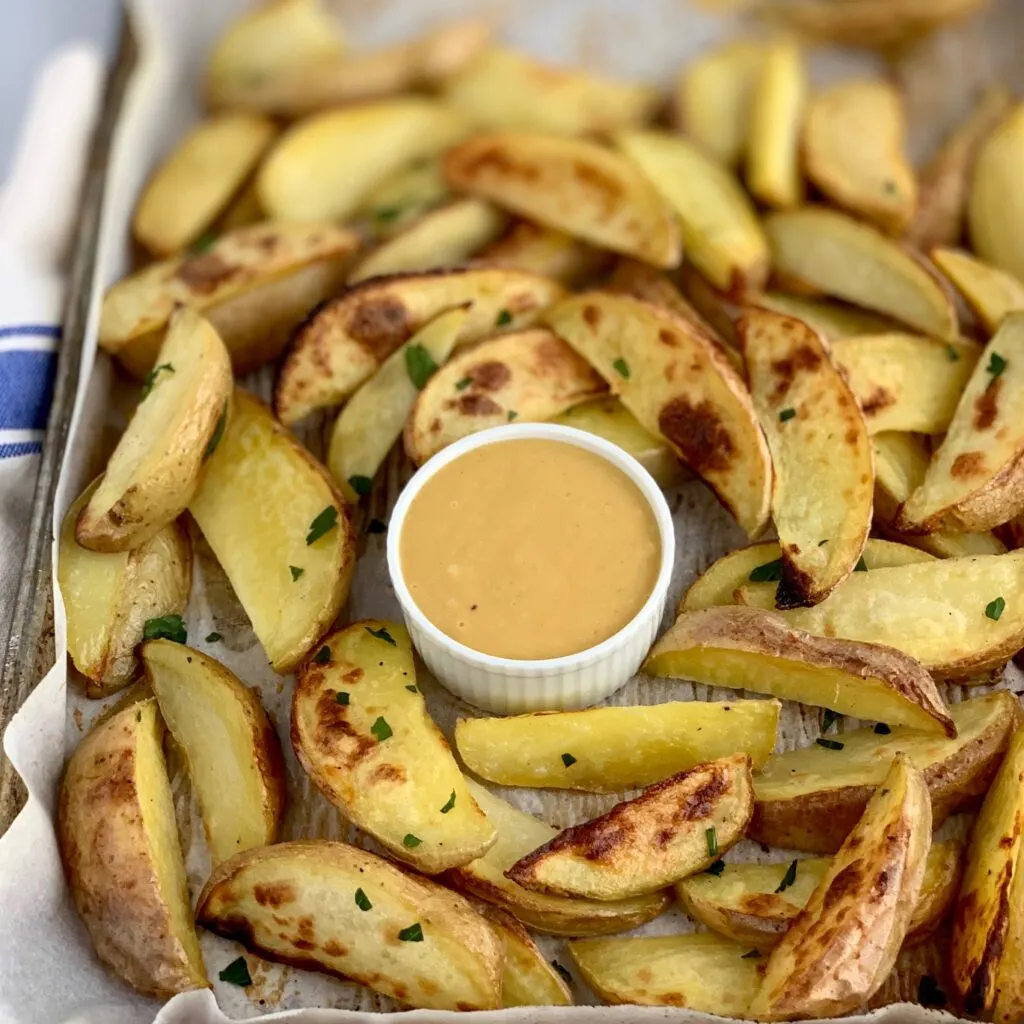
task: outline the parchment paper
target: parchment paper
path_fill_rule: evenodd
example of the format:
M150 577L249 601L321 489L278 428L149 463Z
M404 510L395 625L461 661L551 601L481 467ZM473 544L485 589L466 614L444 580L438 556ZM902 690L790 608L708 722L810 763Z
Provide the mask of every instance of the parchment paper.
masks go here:
M372 1024L397 1005L359 986L247 957L255 984L247 991L216 981L218 971L244 951L237 944L200 932L213 991L180 995L163 1008L135 994L97 961L65 890L51 818L64 757L106 703L87 701L65 668L65 616L55 592L56 664L7 731L4 747L28 786L29 803L0 844L0 1024L220 1022L256 1016L314 1024ZM138 70L128 93L111 163L82 388L55 512L55 532L70 501L100 468L118 434L137 388L120 382L106 357L94 354L99 294L128 268L128 226L132 206L148 171L198 113L196 76L209 42L225 21L247 5L241 0L137 0L131 3L141 50ZM393 41L459 14L493 13L507 41L543 57L667 83L685 60L711 42L735 31L735 26L677 0L466 0L384 0L376 4L349 0L335 5L350 36L361 46ZM282 736L288 766L291 802L282 838L320 836L374 845L353 831L298 769L287 738L290 680L271 673L242 609L195 529L195 578L187 617L190 642L223 661L246 683L257 686ZM1014 0L1005 0L976 22L927 42L894 69L910 100L914 148L918 153L964 109L981 82L1022 80L1012 44L1024 37ZM677 561L669 605L714 558L745 541L739 530L700 484L691 482L670 494L677 531ZM385 571L383 534L365 539L345 618L399 617ZM516 1022L708 1020L683 1010L580 1007L573 1009L533 1009L462 1015L463 1019ZM503 795L561 827L607 810L620 797L517 790ZM193 897L206 879L209 861L197 808L172 750L173 783ZM672 699L730 699L736 692L670 681L635 679L611 699L616 704L657 703ZM817 52L811 69L815 81L834 79L877 67L871 56ZM806 744L818 734L818 713L790 704L784 708L779 749ZM477 713L460 704L429 678L420 678L431 711L449 736L457 716ZM384 518L409 470L396 454L389 462L371 501L372 514ZM925 1021L934 1015L904 1004L872 1015L878 1021ZM674 910L639 931L657 935L693 927ZM545 953L572 970L562 939L541 938ZM403 1014L403 1021L451 1021L452 1014L418 1011ZM322 453L324 424L306 430L302 437L316 453ZM265 369L245 382L254 392L269 394L270 372ZM756 844L742 843L726 859L765 858ZM574 986L580 1004L597 1001L577 980ZM215 629L224 641L207 646L202 638ZM950 688L949 700L961 699L961 689Z

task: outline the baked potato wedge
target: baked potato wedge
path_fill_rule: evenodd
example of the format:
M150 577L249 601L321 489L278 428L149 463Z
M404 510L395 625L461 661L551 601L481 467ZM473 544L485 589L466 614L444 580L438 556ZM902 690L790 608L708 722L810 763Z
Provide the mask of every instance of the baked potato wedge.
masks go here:
M135 649L142 642L146 621L185 612L192 579L192 552L188 534L180 522L171 522L135 550L109 553L94 552L79 545L75 537L77 519L97 486L97 480L73 502L63 520L58 543L57 578L66 618L67 648L73 665L86 679L86 696L97 698L108 696L131 682L138 666Z
M284 764L278 738L264 710L258 691L245 686L229 669L201 651L164 639L147 641L140 649L146 680L156 699L165 724L184 754L191 783L199 801L213 866L239 852L275 842L286 801Z
M284 424L293 424L318 408L339 404L369 378L387 357L426 324L444 311L471 303L470 312L458 341L465 344L504 329L515 331L534 324L543 309L564 296L563 288L554 280L526 272L494 268L476 267L405 275L361 282L313 312L295 333L277 376L274 400L275 412Z
M787 209L801 205L805 192L800 157L801 127L804 121L808 90L807 74L802 50L794 40L783 38L767 43L753 89L746 157L746 184L752 195L772 207Z
M930 796L921 771L904 755L897 755L882 785L869 800L864 813L835 856L817 888L769 956L761 986L748 1011L757 1020L834 1017L856 1010L880 988L892 969L909 927L923 882L932 829Z
M831 344L848 337L891 333L896 326L892 320L849 305L831 300L804 296L793 295L777 291L769 291L756 298L757 305L802 320L823 335Z
M470 311L468 306L447 311L430 321L405 344L385 360L379 369L353 396L339 413L332 431L328 454L328 466L339 487L349 500L355 502L365 493L388 453L402 434L403 428L423 386L428 382L423 379L435 367L443 365L454 347Z
M58 840L70 894L92 940L96 953L117 975L144 995L165 1000L182 991L209 986L193 921L172 796L162 752L163 725L153 697L124 708L91 729L70 757L61 787L58 810Z
M936 828L952 813L971 808L986 794L1022 714L1016 699L1007 691L998 691L949 706L958 733L955 739L939 737L908 728L863 728L844 732L829 746L813 745L772 755L755 778L755 809L748 833L751 838L770 845L816 853L835 853L859 819L871 794L882 782L896 753L905 752L923 773L931 795L933 821Z
M478 776L500 785L611 792L647 786L707 761L713 761L741 751L749 755L754 769L763 764L774 748L780 703L772 700L741 700L729 703L671 702L648 706L590 708L582 711L534 713L509 717L458 719L454 739L463 764Z
M324 971L367 985L412 1007L447 1010L496 1009L501 1007L502 942L487 923L463 897L402 870L385 859L340 842L310 840L281 843L237 855L216 868L199 897L195 918L206 929L240 942L267 959Z
M936 248L931 253L932 260L955 286L990 335L995 334L1007 313L1024 310L1024 284L1012 275L959 250Z
M749 535L758 536L767 524L772 473L769 453L746 386L710 335L663 307L626 296L605 292L586 292L562 301L545 315L546 323L580 353L607 381L611 390L647 430L663 438L689 467L699 474Z
M504 943L505 956L501 987L503 1008L522 1006L573 1006L573 997L570 989L553 965L546 959L529 933L514 916L496 906L485 906L482 911L484 917Z
M395 623L366 619L327 636L316 653L298 669L292 701L291 738L297 759L309 776L344 816L380 842L392 856L430 875L461 865L483 855L496 839L496 832L470 794L446 742L427 711L423 697L416 687L412 645L405 627Z
M472 780L465 779L469 792L497 830L498 840L482 857L444 874L445 881L479 898L508 911L524 924L535 931L565 936L602 935L631 930L655 918L666 909L670 897L663 891L619 901L603 901L550 895L526 889L509 879L504 873L523 857L552 839L558 833L555 828L518 809Z
M1024 990L1022 990L1021 971L1024 966L1024 934L1019 911L1024 901L1024 890L1020 871L1015 868L1013 881L1010 887L1008 905L1010 909L1009 920L995 978L995 991L992 1003L991 1017L998 1024L1013 1024L1020 1019L1024 1008Z
M235 392L231 419L208 459L202 481L188 508L225 572L276 672L289 672L304 658L337 616L347 596L355 559L355 538L348 509L327 472L294 437L277 422L265 404L240 389Z
M193 310L184 307L173 314L155 366L146 379L138 405L108 462L104 473L80 515L76 527L76 539L81 546L97 551L128 551L139 547L179 517L198 488L207 449L222 419L228 416L233 385L230 355L214 328Z
M650 179L679 217L687 260L716 287L733 296L761 291L767 278L769 265L768 244L751 202L735 177L687 139L662 132L633 130L619 133L615 138L616 144Z
M667 204L648 179L620 154L588 140L510 130L476 135L447 152L444 164L446 179L455 189L486 199L511 212L599 247L634 256L659 267L675 267L681 260L679 228Z
M828 197L841 207L895 235L902 233L915 213L918 197L917 181L906 151L906 125L902 99L895 85L882 79L859 79L835 84L816 94L809 103L803 129L803 152L808 178Z
M822 881L832 864L830 857L816 857L775 864L728 863L720 874L701 873L683 880L675 885L676 895L688 915L715 932L736 942L760 949L769 949L779 941ZM921 890L908 929L904 945L911 946L929 937L940 925L955 901L961 874L964 849L961 843L952 840L932 844L927 859Z
M681 614L672 628L654 645L642 669L649 675L688 679L710 685L748 689L861 718L956 736L956 728L931 676L917 662L895 649L867 643L827 638L792 627L780 615L755 608L714 607Z
M228 205L254 169L276 132L274 124L265 118L240 113L215 116L193 128L154 172L137 203L132 223L133 235L148 251L159 257L168 256L194 243Z
M773 460L772 515L781 545L781 577L776 594L777 608L818 604L853 571L861 556L871 526L874 483L873 455L866 425L857 400L840 371L830 362L826 340L801 320L754 307L741 317L738 326L752 399Z
M871 226L828 208L810 206L797 210L772 213L763 222L771 247L773 269L781 278L893 318L924 333L949 341L959 340L955 301L949 285L909 250Z
M527 221L516 220L503 236L477 254L476 264L530 272L552 278L567 286L574 286L596 276L609 261L609 253L591 246L568 234Z
M487 339L457 355L429 379L419 395L403 429L406 454L418 465L463 436L516 419L523 421L545 421L584 401L607 392L601 377L571 346L550 331L540 327Z
M278 357L295 325L317 304L336 291L344 281L350 255L359 247L359 237L350 230L325 223L262 223L235 230L216 239L207 251L172 258L143 268L113 285L104 295L99 324L99 345L140 380L153 368L172 314L179 305L192 307L210 322L230 352L235 372L242 375Z
M447 82L442 94L447 102L462 113L479 129L536 131L558 135L597 135L646 122L653 116L660 101L658 91L648 85L598 76L577 68L565 69L547 65L526 54L494 46L484 51Z
M734 754L679 773L650 786L639 797L622 802L603 815L562 831L547 843L521 858L506 871L506 876L524 888L551 894L606 900L616 900L653 893L690 874L703 870L743 837L753 806L753 788L747 754Z
M1024 510L1024 423L1016 414L1019 398L1024 392L1024 311L1008 315L981 355L963 391L943 442L934 454L923 481L902 506L894 525L898 531L927 533L937 529L956 529L978 533L1009 521Z
M454 198L443 177L440 155L419 159L384 176L361 200L353 219L366 226L370 234L379 242L397 234L429 212L447 203Z

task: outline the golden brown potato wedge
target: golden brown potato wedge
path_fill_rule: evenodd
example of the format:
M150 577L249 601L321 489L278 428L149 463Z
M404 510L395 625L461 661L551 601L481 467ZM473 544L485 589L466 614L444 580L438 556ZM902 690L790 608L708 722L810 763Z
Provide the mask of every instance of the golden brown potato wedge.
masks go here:
M905 755L897 755L883 783L868 802L863 815L838 852L822 880L768 959L762 984L748 1011L757 1020L787 1020L797 1016L816 1018L838 1016L856 1010L879 989L891 971L908 930L924 878L926 860L931 843L932 819L929 793L922 774Z
M373 479L388 453L402 434L403 428L430 373L447 360L469 315L469 307L460 307L441 314L429 322L404 345L386 359L379 369L353 396L339 414L332 431L328 455L328 466L339 487L349 500L355 501L370 488Z
M562 301L545 316L547 323L597 369L613 391L646 429L664 438L689 467L700 475L750 536L762 533L768 519L771 479L770 456L745 385L712 338L668 310L637 299L605 292L588 292Z
M840 206L894 234L902 234L916 210L918 195L915 175L906 153L906 127L902 98L894 85L882 79L861 79L836 84L818 93L810 102L803 128L803 152L809 179L827 196Z
M573 1006L572 992L552 963L547 960L529 933L514 916L496 906L486 906L481 912L504 943L505 956L501 988L503 1009L518 1006Z
M955 736L956 728L931 676L913 659L892 648L816 636L794 627L775 614L756 608L714 607L682 614L671 629L654 645L643 668L648 675L688 679L711 685L753 690L870 720L906 725L930 732ZM877 570L881 573L908 570Z
M105 472L77 520L76 539L80 545L98 551L128 551L139 547L182 514L198 487L209 444L223 417L227 416L233 385L230 355L213 327L194 311L184 307L173 314L155 366L146 379L140 401L106 466Z
M905 752L923 773L930 792L935 828L951 814L973 807L987 791L1007 748L1010 736L1021 719L1020 705L1011 693L1000 691L949 706L958 735L953 739L926 734L916 729L877 727L844 732L828 746L817 744L773 755L755 778L755 809L748 836L765 844L815 853L835 853L860 817L870 796L881 783L896 753Z
M953 342L959 338L954 298L948 285L908 250L869 225L858 222L836 211L814 206L771 214L765 221L775 271L786 278L892 318L928 334Z
M525 889L505 876L505 872L524 856L551 840L557 833L556 829L511 805L472 780L467 778L466 783L471 794L497 830L498 840L483 857L446 873L445 880L479 898L505 909L530 928L545 933L570 936L611 934L632 929L657 917L668 905L669 897L666 891L619 901L602 901L549 895Z
M600 77L578 69L563 69L544 64L523 53L501 48L491 48L482 53L449 81L443 92L444 98L480 129L536 131L561 135L595 135L646 122L653 115L660 100L657 90L645 84Z
M1024 311L1024 284L1014 276L958 250L938 248L931 252L932 260L957 288L990 335L997 331L1006 314L1015 311Z
M654 131L627 131L616 135L616 144L651 180L679 217L687 260L716 287L733 296L760 291L767 279L770 249L751 202L734 176L685 138Z
M355 221L366 225L373 237L379 241L394 236L430 211L443 205L453 198L443 176L441 159L438 155L419 159L385 176L363 197L354 216Z
M445 177L455 189L482 197L521 216L603 248L637 257L656 266L675 267L682 259L678 226L667 204L643 174L621 155L591 141L519 131L495 132L477 135L452 149L445 157Z
M214 866L236 853L275 842L286 801L284 765L277 735L268 719L257 690L245 686L228 668L198 650L164 639L149 640L139 648L147 682L155 696L167 728L184 753L192 786L198 797Z
M69 761L59 795L58 830L61 856L71 896L100 958L141 994L165 1000L182 991L209 986L193 921L171 792L162 751L163 725L152 697L128 706L97 725L83 739Z
M268 119L244 114L226 114L206 120L191 130L153 174L137 203L132 224L134 236L147 250L158 256L169 256L194 242L228 204L253 170L276 132L275 126Z
M826 337L829 342L833 343L846 338L891 333L895 327L893 321L858 308L830 300L770 291L757 297L756 305L802 320Z
M276 414L285 425L297 422L316 409L340 403L369 378L387 357L426 324L444 311L470 303L471 309L458 342L467 343L501 330L515 331L534 324L543 309L564 296L564 289L554 280L526 272L494 268L476 267L364 281L314 312L295 333L277 378L274 401Z
M831 858L821 857L773 864L728 863L719 874L703 873L689 877L676 884L675 891L687 914L713 931L737 942L760 949L769 949L778 942L824 878L832 863ZM929 852L920 894L909 925L904 945L909 946L926 939L939 927L955 900L962 867L963 845L956 841L933 843Z
M1010 909L1009 920L995 978L995 990L991 1013L994 1024L1016 1024L1024 1012L1024 986L1022 982L1022 970L1024 966L1024 931L1019 910L1024 900L1024 884L1021 880L1021 872L1015 869L1013 881L1010 887L1008 905Z
M973 248L979 257L1020 279L1024 279L1024 201L1016 184L1019 180L1019 170L1024 160L1024 103L1019 103L986 139L975 164L968 204L968 225Z
M749 755L755 769L765 762L774 747L780 704L771 700L741 700L729 703L671 702L650 706L594 708L569 712L542 712L511 717L458 719L454 737L461 760L471 772L500 785L612 792L649 785L700 764L741 751Z
M675 114L682 130L713 158L730 167L737 165L744 155L748 141L751 105L765 53L763 46L751 40L733 40L704 51L685 65L678 78L675 93Z
M921 251L929 252L936 246L956 246L963 234L965 213L970 184L978 154L989 136L1010 110L1011 96L1003 86L992 86L985 90L968 116L949 136L921 174L918 207L905 233L905 239Z
M1015 1021L1020 1010L1020 941L1006 943L1011 929L1019 937L1019 925L1012 920L1019 915L1019 904L1012 900L1020 891L1017 880L1024 813L1024 731L1018 729L1011 739L1005 757L975 821L967 853L964 875L954 915L950 956L953 982L965 1013Z
M608 262L609 254L565 233L525 221L515 221L504 235L479 253L476 260L478 264L531 272L552 278L567 286L577 285L596 276Z
M231 418L210 455L200 486L188 507L227 576L275 670L286 673L297 665L328 628L345 602L355 559L355 539L348 508L327 472L299 442L275 420L269 409L248 393L236 389Z
M292 702L291 738L297 758L310 777L345 817L379 841L392 856L430 875L466 863L484 854L497 838L495 830L471 796L446 742L427 711L423 697L417 688L412 646L405 627L389 622L366 619L327 636L315 655L299 667Z
M271 218L282 220L342 220L353 213L367 192L384 176L415 160L439 153L465 135L468 128L463 118L451 109L429 98L406 97L361 104L317 114L294 125L283 135L263 163L256 180L261 204Z
M804 184L800 164L800 136L805 114L808 86L803 54L799 46L791 39L779 39L767 45L753 90L746 164L746 180L749 190L755 197L771 206L786 209L800 205L804 195Z
M418 465L448 445L470 433L512 421L544 421L606 391L606 385L596 371L562 339L547 329L536 328L488 339L454 357L425 384L404 427L405 452Z
M554 839L517 861L506 873L507 877L528 889L551 894L606 900L614 900L653 893L682 878L706 868L742 838L753 809L753 791L749 759L744 753L711 761L660 781L632 800L622 802L603 815L560 832Z
M412 1007L439 1009L497 1009L501 1007L502 942L465 899L433 883L409 874L382 858L340 842L311 840L281 843L240 854L216 868L200 896L196 913L198 922L215 933L238 941L268 959L321 970L367 985Z
M138 664L134 650L142 640L147 620L181 615L188 601L192 576L192 552L187 532L179 522L170 523L135 550L102 554L82 547L75 540L76 521L95 489L95 482L71 505L62 523L59 540L57 575L66 618L68 652L76 669L86 677L86 696L105 697L131 682Z
M261 223L220 236L206 252L169 259L146 267L113 285L104 296L99 327L99 345L141 379L154 365L171 316L178 304L192 307L211 322L230 352L235 372L242 375L277 357L295 325L318 303L336 291L344 281L349 258L360 243L355 232L325 223Z
M963 391L944 440L932 458L923 482L908 498L897 517L894 528L907 532L930 532L941 528L980 532L1009 521L1024 509L1024 422L1018 414L1020 396L1024 393L1024 311L1008 315L981 355Z
M461 264L499 236L506 224L506 217L490 204L474 199L461 199L427 212L402 231L392 236L356 265L348 279L350 285L368 278L392 274L419 272Z
M871 526L874 483L873 456L867 429L855 395L830 359L824 338L800 320L754 307L740 319L738 327L744 353L751 396L771 453L773 470L772 515L780 540L783 566L775 600L780 608L819 603L853 571L861 556Z

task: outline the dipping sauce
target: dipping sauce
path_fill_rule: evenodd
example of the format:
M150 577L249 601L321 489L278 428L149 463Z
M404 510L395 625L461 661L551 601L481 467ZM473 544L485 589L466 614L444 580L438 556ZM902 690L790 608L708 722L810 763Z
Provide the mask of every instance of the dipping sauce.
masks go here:
M542 438L497 442L471 450L439 470L413 499L406 514L399 543L402 572L414 602L429 621L450 637L484 654L520 660L546 659L580 652L609 638L635 618L654 588L660 567L661 543L656 517L641 491L622 471L601 456L567 443Z

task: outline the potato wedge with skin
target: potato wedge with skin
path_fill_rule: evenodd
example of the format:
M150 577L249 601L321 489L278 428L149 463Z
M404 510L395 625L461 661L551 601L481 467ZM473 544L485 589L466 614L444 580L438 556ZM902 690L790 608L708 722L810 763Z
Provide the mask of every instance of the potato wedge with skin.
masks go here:
M273 220L343 220L356 210L361 200L382 177L419 158L433 156L466 135L468 125L458 113L436 101L420 97L407 97L361 104L313 115L287 130L264 161L258 174L257 185L261 204Z
M1024 284L1014 276L958 250L938 248L931 252L931 259L949 279L962 295L990 335L996 332L1005 316L1012 311L1024 311Z
M406 629L395 623L366 619L327 636L315 655L298 669L292 703L291 738L297 758L308 775L344 816L379 841L392 856L430 875L461 865L483 855L496 839L496 831L470 795L447 744L428 713L421 693L416 689L412 647Z
M458 341L465 344L504 329L516 331L534 324L543 309L562 298L565 289L554 280L526 272L476 267L406 275L362 282L312 313L294 334L278 374L274 397L275 413L284 424L293 424L318 408L339 404L368 379L391 353L442 312L471 302L470 313Z
M773 213L764 220L775 272L786 278L892 318L935 337L955 342L959 337L954 298L947 284L900 244L869 225L860 223L841 213L820 207L809 206L803 209Z
M593 708L575 712L542 712L504 718L458 719L454 738L461 760L471 772L500 785L611 792L646 786L703 763L741 751L749 755L754 769L764 763L774 747L780 704L771 700L741 700L729 703L671 702L650 706ZM568 751L574 760L567 767L562 756Z
M853 392L830 359L824 338L801 321L756 307L738 321L751 396L771 453L773 470L772 515L780 540L783 567L777 593L777 608L818 604L854 570L860 558L871 526L874 483L873 457L866 425Z
M918 195L916 178L906 153L906 126L902 99L894 85L881 79L871 80L860 79L836 84L815 95L809 103L803 129L803 149L808 177L821 191L838 205L896 235L903 232L916 210Z
M328 466L340 489L350 501L358 502L360 495L356 488L357 482L363 488L373 479L388 453L402 434L403 428L420 392L410 370L417 352L423 353L437 366L445 364L470 313L467 306L442 313L429 322L402 347L390 356L342 409L332 431L328 455Z
M653 893L681 878L703 870L743 837L754 804L749 758L744 754L735 755L704 763L648 787L639 797L620 803L601 816L562 831L549 842L520 859L505 874L524 888L557 895L613 900Z
M101 554L82 547L75 540L76 520L95 489L95 482L71 505L63 521L59 537L57 577L66 616L68 653L76 669L86 677L86 696L103 698L127 685L135 675L138 664L134 649L142 641L146 620L184 613L188 601L192 575L192 553L188 533L179 521L170 523L135 550Z
M795 1016L818 1018L838 1016L855 1010L875 993L889 975L906 935L919 896L931 841L932 819L929 794L922 774L906 756L896 756L881 788L871 797L862 817L836 855L818 887L770 955L761 986L748 1011L758 1020L788 1020Z
M644 260L658 267L675 267L682 259L678 226L667 204L648 179L620 154L591 141L522 131L480 133L447 152L444 163L446 179L455 189L484 198L505 209L550 228L563 231L590 244Z
M569 951L586 983L605 1003L616 1005L674 1006L697 1012L744 1018L761 980L762 961L749 957L750 949L711 933L692 933L661 936L582 940L569 943Z
M175 520L184 511L198 487L207 449L229 413L233 379L229 354L213 327L195 312L183 307L172 316L168 331L157 358L157 364L144 385L141 400L109 460L104 473L76 522L76 539L81 546L97 551L128 551L139 547Z
M132 222L133 234L142 245L156 256L167 256L184 248L197 239L228 204L254 168L276 132L274 124L264 118L242 114L226 114L202 122L188 134L157 169L146 186L137 204Z
M930 532L937 529L958 529L970 532L984 531L1008 521L1024 510L1024 424L1017 414L1019 398L1024 390L1024 312L1009 314L982 353L964 389L943 442L933 456L922 484L908 497L896 519L895 528L905 532Z
M692 876L676 884L675 891L687 914L713 931L737 942L767 950L779 941L825 876L832 863L830 857L798 859L792 882L783 889L782 884L794 870L791 862L771 864L731 863L717 876L706 873ZM928 855L921 890L908 929L904 945L909 946L924 940L936 930L954 903L962 869L963 847L957 840L932 844Z
M710 685L749 689L858 717L955 736L956 728L931 676L912 659L892 648L815 636L795 627L777 614L753 608L715 607L682 614L652 649L642 669L649 675L688 679Z
M191 783L198 797L214 866L240 851L275 843L286 801L285 770L278 738L261 703L258 691L245 686L230 670L202 652L165 639L148 641L139 648L147 679L168 729L185 755Z
M615 139L617 145L650 179L679 217L686 258L716 287L733 296L761 291L767 278L770 258L768 244L751 202L734 176L686 139L661 132L636 130L619 133Z
M871 794L880 786L896 753L905 752L923 773L931 795L933 821L936 828L952 813L971 808L985 795L1002 759L1012 733L1022 719L1018 701L1008 691L999 691L949 706L958 734L956 739L939 737L901 726L879 733L875 727L846 731L839 738L842 750L814 745L773 755L755 777L755 808L748 837L769 845L818 853L835 853L859 819Z
M91 729L71 756L61 786L58 810L58 836L61 856L71 895L99 957L139 993L163 1000L183 991L209 986L193 921L172 796L162 752L163 725L152 697L127 707Z
M463 436L512 421L546 421L585 400L606 393L606 385L597 372L560 337L541 327L488 339L457 355L432 376L420 393L404 426L405 453L418 465Z
M197 310L213 325L230 352L235 372L242 375L279 356L291 330L312 307L338 289L344 280L349 257L360 245L356 233L330 224L261 223L220 236L207 251L152 264L114 284L104 295L99 328L99 346L115 357L134 376L142 378L153 366L174 309L181 304Z
M567 286L577 285L596 276L608 264L609 254L563 232L524 221L515 221L503 236L476 255L476 263L484 265L531 272L552 278Z
M443 98L481 130L517 130L543 132L558 135L597 135L648 121L656 111L660 98L656 89L644 84L594 75L577 68L555 68L517 51L496 47L484 51L448 82L443 91Z
M1024 903L1024 884L1021 872L1015 868L1013 881L1010 887L1008 904L1010 911L1003 947L995 977L995 989L991 1015L996 1024L1015 1024L1024 1012L1024 990L1021 973L1024 962L1024 929L1021 922L1020 908Z
M749 135L746 160L746 181L751 194L771 206L786 209L800 205L804 196L804 184L800 164L800 138L808 92L807 74L801 49L794 41L783 39L767 44L755 85L751 102Z
M354 215L356 221L368 224L369 231L377 241L390 238L431 211L448 203L453 197L443 177L441 160L439 156L421 158L387 175L363 197Z
M757 297L757 305L801 320L823 335L831 343L850 337L891 333L896 325L890 319L850 306L829 300L770 291Z
M544 316L548 325L578 351L606 379L612 391L647 430L664 438L689 467L702 477L749 535L758 536L767 524L772 473L769 452L746 387L712 338L666 309L632 298L605 292L588 292L565 299Z
M236 389L232 417L215 451L210 455L200 487L189 504L190 511L230 581L275 671L288 672L302 660L334 620L346 599L355 560L355 539L348 509L327 472L297 440L274 419L269 409L248 393Z
M470 793L498 831L498 841L481 858L446 873L443 880L513 914L516 918L535 931L564 936L603 935L626 931L652 920L664 911L670 899L666 891L619 901L602 901L549 895L525 889L506 877L505 872L519 860L557 835L557 829L518 809L467 777L466 783Z
M282 843L239 854L216 868L199 897L196 916L199 923L216 934L242 942L247 948L270 960L323 971L367 985L412 1007L432 1009L499 1009L501 1004L502 943L487 923L461 896L404 871L385 859L340 842L309 840Z
M483 915L504 943L505 955L502 983L502 1008L521 1006L573 1006L572 992L558 972L546 959L529 933L514 916L494 906L485 906L482 911Z
M1024 816L1024 731L1018 729L1012 737L1005 757L975 821L968 849L964 875L953 920L950 958L953 981L963 1008L967 1014L990 1016L1001 993L1007 1002L1016 997L1006 984L1010 979L1004 969L1019 970L1020 961L1004 963L1008 930L1020 907L1010 898L1020 891L1016 877L1020 870L1019 857Z

